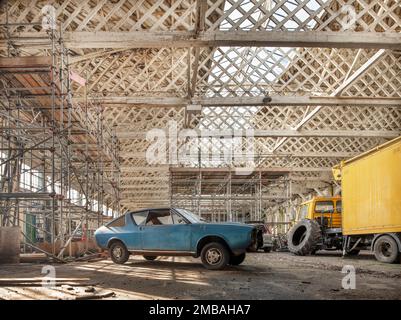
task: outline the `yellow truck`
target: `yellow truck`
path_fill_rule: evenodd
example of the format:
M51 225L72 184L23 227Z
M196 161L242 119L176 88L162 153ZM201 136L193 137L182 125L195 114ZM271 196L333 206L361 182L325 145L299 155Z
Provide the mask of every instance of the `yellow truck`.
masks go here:
M310 254L322 249L342 249L344 254L357 254L362 249L368 248L373 251L377 260L382 262L391 263L399 261L401 250L401 136L393 140L351 159L342 162L333 168L334 179L341 182L341 197L315 198L302 204L300 210L300 221L288 232L288 246L290 251L299 255ZM321 209L325 204L327 212L321 213Z
M333 175L336 180L341 180L343 214L342 215L342 231L344 238L344 250L354 247L370 247L373 251L377 260L383 262L392 263L398 261L401 250L401 137L399 137L358 156L348 160L333 168Z
M342 209L342 204L341 195L329 197L330 196L317 196L309 200L302 203L301 204L297 213L296 221L307 218L310 219L316 219L320 220L327 225L328 228L341 228L342 224L342 219L341 215Z
M298 209L296 219L296 223L287 234L287 241L289 251L297 255L302 255L313 254L318 250L343 250L342 219L342 200L340 196L319 196L302 203ZM359 254L358 249L354 249L347 254Z

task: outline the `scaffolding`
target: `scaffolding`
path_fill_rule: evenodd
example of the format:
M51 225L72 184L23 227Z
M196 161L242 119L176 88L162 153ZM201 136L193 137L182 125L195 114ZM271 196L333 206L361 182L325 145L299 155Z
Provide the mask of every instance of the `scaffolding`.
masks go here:
M392 1L374 1L366 8L355 1L349 6L359 12L356 30L340 31L344 13L337 2L296 1L297 6L288 1L266 10L266 1L256 1L252 7L247 1L199 1L179 0L174 8L161 1L123 1L117 5L87 0L68 2L68 15L62 1L51 2L58 14L57 19L71 52L61 52L63 35L51 30L46 33L34 20L46 17L43 12L46 2L2 1L0 16L6 23L0 26L0 56L27 59L21 64L2 63L0 83L1 97L1 192L2 219L9 225L20 223L26 225L23 209L24 204L30 211L49 212L40 220L48 241L62 237L64 244L74 232L81 233L87 218L96 226L104 219L96 205L118 212L170 205L187 208L212 221L234 221L263 220L279 234L284 233L294 218L294 208L310 194L318 194L326 188L333 190L331 168L341 161L371 149L400 134L400 51L391 42L400 30L400 8ZM182 162L150 163L145 155L151 144L145 133L153 129L163 130L168 136L171 120L175 120L178 131L194 129L200 138L200 155L188 156ZM207 159L202 153L225 154L230 147L230 138L246 138L248 129L254 131L254 150L243 141L237 151L251 151L255 156L255 172L248 176L237 175L232 168L246 164ZM69 82L68 64L89 83L81 87ZM334 32L345 43L327 41L327 32ZM240 32L249 32L241 41L235 40ZM118 140L106 123L116 127ZM72 227L59 222L73 219ZM306 38L301 41L293 31L299 32ZM57 228L64 225L61 237ZM188 138L196 146L197 138Z
M217 168L213 169L203 168L191 170L187 168L170 168L170 201L172 206L185 208L196 213L203 219L214 222L231 221L243 222L256 221L271 223L277 219L277 212L283 208L288 214L292 205L291 182L288 173L279 173L256 169L253 173L246 175L236 172L235 169Z
M78 240L84 243L83 253L94 248L93 232L108 219L120 214L119 173L119 142L114 131L105 124L102 106L100 102L87 96L80 102L73 101L71 73L69 66L70 51L64 47L62 33L52 29L47 31L47 39L40 39L42 46L45 42L48 49L39 56L24 56L12 42L23 28L39 25L34 23L24 24L6 22L1 27L8 40L8 49L6 55L0 58L0 226L19 226L21 230L22 248L23 252L41 251L58 260L78 254L72 250L72 243Z

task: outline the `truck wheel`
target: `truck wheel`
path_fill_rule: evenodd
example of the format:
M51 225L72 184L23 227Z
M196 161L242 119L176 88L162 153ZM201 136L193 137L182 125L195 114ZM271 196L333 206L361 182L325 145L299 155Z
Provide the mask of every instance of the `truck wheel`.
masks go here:
M288 248L291 253L298 255L306 255L314 253L318 249L318 245L321 241L322 235L320 226L317 221L313 220L306 219L302 219L290 230L287 236L288 242Z
M242 253L242 254L235 256L236 255L231 255L229 263L231 265L239 265L245 260L246 254L247 253Z
M378 239L376 241L374 245L374 254L376 259L381 262L388 263L393 263L398 262L399 254L399 250L396 241L390 236L384 235L386 236L382 236Z
M227 249L223 244L216 242L211 243L207 244L202 248L201 255L201 261L205 268L212 270L219 270L224 268L229 263L230 255Z
M111 244L109 251L110 256L113 262L117 264L123 264L127 261L129 257L129 253L125 246L122 242L118 241Z
M149 256L145 255L143 256L146 260L151 261L155 260L157 257L158 256Z

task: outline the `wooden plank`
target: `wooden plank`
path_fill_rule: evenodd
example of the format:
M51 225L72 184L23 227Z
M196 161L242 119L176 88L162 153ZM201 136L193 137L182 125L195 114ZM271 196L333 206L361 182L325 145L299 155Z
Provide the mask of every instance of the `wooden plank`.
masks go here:
M283 96L273 95L270 102L263 102L264 97L257 96L253 97L209 97L189 99L184 97L139 96L126 96L94 97L93 100L98 100L103 104L117 104L140 105L165 106L175 107L190 104L200 104L203 106L214 107L249 106L261 106L265 105L280 106L320 106L318 105L333 106L341 105L350 106L368 106L372 105L376 107L383 106L392 106L401 107L401 98L371 97L341 97L319 96ZM79 102L85 99L82 97L74 97L73 100Z
M0 67L1 69L24 68L49 68L52 64L52 60L50 56L27 56L25 57L0 57Z
M285 130L270 130L254 129L251 133L244 130L234 130L230 129L220 130L204 130L194 129L198 134L198 136L207 137L216 137L218 138L223 136L228 137L272 137L363 137L367 138L371 137L394 138L400 135L401 131L363 130L293 130L289 129ZM143 131L120 130L115 133L119 139L145 139L147 133Z
M64 42L66 47L74 49L79 48L142 48L185 47L214 47L229 46L252 47L310 47L333 48L361 48L392 49L397 50L401 49L401 34L394 32L342 32L320 31L211 31L201 32L197 35L190 31L128 31L124 32L102 31L91 32L85 31L69 31L64 33ZM44 32L24 32L17 37L9 39L16 45L27 47L34 47L49 48L49 42ZM7 48L7 40L0 40L0 48Z
M401 34L395 33L347 32L309 31L310 32L260 31L255 32L249 31L230 31L200 32L196 39L191 32L148 32L144 31L136 32L109 32L105 31L96 33L88 32L78 32L66 33L65 38L66 47L75 48L107 48L130 47L135 46L139 48L168 47L218 47L222 46L261 47L315 47L338 48L368 48L401 49Z

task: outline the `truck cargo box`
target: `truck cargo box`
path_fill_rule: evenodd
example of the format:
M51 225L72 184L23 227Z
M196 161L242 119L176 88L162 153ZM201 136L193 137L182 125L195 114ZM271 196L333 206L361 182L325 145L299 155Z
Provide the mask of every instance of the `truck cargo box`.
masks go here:
M349 160L343 162L332 170L336 179L341 178L342 194L342 230L344 235L369 234L375 234L393 232L401 232L401 136L391 141Z

